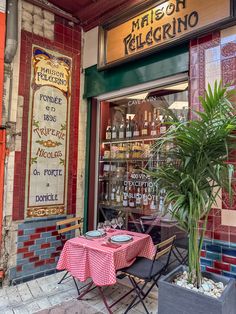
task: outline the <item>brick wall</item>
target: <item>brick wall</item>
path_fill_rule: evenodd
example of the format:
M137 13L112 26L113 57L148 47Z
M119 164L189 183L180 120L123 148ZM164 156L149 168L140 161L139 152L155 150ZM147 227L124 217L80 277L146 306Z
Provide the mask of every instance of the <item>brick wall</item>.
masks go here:
M207 87L209 83L212 87L215 80L219 81L222 80L223 84L229 84L231 88L235 89L236 73L236 27L232 27L219 32L215 32L191 41L190 46L190 97L191 107L196 110L201 110L199 96L204 96L204 91ZM232 224L236 223L236 214L235 220L225 224L222 223L222 213L224 210L229 211L236 210L236 192L231 206L226 192L222 190L222 199L218 201L218 208L213 208L209 216L207 225L206 238L203 249L201 261L202 265L202 269L229 277L236 278L236 227ZM231 157L231 162L236 165L236 159L234 153ZM194 112L192 116L194 119Z
M17 253L16 266L10 269L9 278L12 283L17 283L26 281L46 274L50 274L56 271L56 265L63 245L66 240L74 236L74 231L67 232L63 237L62 242L56 227L56 221L60 220L56 218L45 221L41 220L37 221L20 223L18 226L17 249Z
M14 175L12 217L16 224L19 220L23 222L19 223L16 241L17 245L17 252L12 252L12 255L16 254L15 262L10 262L9 279L14 282L24 281L35 277L54 272L58 258L62 247L59 235L56 230L56 220L63 218L61 217L50 217L43 219L34 219L24 222L25 217L25 192L27 151L30 96L32 51L32 45L38 45L43 48L49 49L72 58L71 97L69 148L68 172L67 215L76 215L77 179L78 143L79 119L80 85L80 62L81 40L81 32L80 27L60 17L55 15L53 25L47 26L53 29L53 33L48 33L48 29L42 28L43 32L39 32L39 25L36 29L33 24L31 32L30 25L22 23L23 28L21 32L20 52L19 88L18 93L19 99L23 99L22 107L18 106L22 113L18 115L18 123L21 127L21 137L18 141L14 155ZM67 233L66 238L72 237L74 233ZM44 12L42 18L42 25L45 20ZM24 13L24 6L22 12L22 20ZM28 14L24 15L27 19ZM24 30L28 27L28 31ZM41 13L37 10L40 16Z

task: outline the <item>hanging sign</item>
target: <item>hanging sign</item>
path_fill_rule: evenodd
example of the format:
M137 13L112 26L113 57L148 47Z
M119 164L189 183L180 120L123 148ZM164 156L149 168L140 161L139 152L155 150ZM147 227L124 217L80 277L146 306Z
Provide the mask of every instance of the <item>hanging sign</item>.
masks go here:
M115 64L123 62L144 53L149 53L154 50L162 49L179 41L185 41L204 31L216 28L225 24L233 19L233 10L232 1L228 0L170 0L166 1L160 1L155 5L142 13L130 18L124 17L125 21L121 23L117 22L100 28L99 56L98 65L101 69Z
M28 190L27 197L27 217L35 217L65 214L66 194L67 168L68 136L70 97L71 65L71 59L63 55L38 47L33 47L32 70L31 101L31 123L29 128L30 140L28 152L28 179L27 186Z

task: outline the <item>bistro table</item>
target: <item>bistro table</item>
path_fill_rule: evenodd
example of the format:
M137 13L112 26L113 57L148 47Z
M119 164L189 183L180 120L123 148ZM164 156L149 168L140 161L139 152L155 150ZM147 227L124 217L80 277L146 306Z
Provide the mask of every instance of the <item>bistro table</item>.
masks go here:
M61 253L57 266L57 270L64 270L65 269L71 273L71 275L83 282L89 278L93 279L88 288L79 296L79 300L87 293L93 284L98 287L105 305L110 313L112 313L103 293L101 287L104 286L114 285L117 281L116 274L117 270L130 266L138 256L152 259L155 252L155 247L150 236L148 234L144 234L122 230L112 230L103 237L99 238L88 238L81 236L68 240L65 244ZM112 235L127 234L133 237L132 241L118 245L110 244L108 241Z

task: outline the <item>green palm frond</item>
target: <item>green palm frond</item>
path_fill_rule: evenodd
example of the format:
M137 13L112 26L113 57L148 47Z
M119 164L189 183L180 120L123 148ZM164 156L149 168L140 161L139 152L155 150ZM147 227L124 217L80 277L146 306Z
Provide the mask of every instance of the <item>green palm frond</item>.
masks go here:
M204 218L205 222L217 196L214 191L223 188L227 190L232 196L232 185L234 166L227 162L229 157L229 153L231 149L236 149L236 137L234 133L236 130L236 125L235 106L230 102L231 92L220 83L215 82L213 90L209 84L204 97L200 98L203 110L197 113L199 119L182 123L175 123L173 128L169 128L168 132L157 141L153 147L153 151L152 156L163 155L168 162L160 165L152 171L143 170L154 178L160 189L165 189L166 192L165 201L166 208L171 208L171 213L178 222L181 229L186 230L192 240L200 243L189 244L190 255L189 262L189 266L192 282L195 278L199 285L200 275L200 257L201 245L204 234L204 230L199 234L198 227L199 221ZM171 148L167 150L167 146Z

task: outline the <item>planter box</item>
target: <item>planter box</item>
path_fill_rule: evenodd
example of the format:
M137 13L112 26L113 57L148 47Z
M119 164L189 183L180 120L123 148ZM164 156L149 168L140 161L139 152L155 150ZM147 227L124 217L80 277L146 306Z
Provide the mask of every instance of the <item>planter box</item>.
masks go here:
M236 314L236 297L235 280L211 273L205 272L203 274L204 276L217 282L221 281L224 285L227 284L227 286L223 292L220 298L217 299L176 285L171 283L176 276L176 275L182 273L186 269L184 266L180 266L175 269L166 276L160 279L158 283L159 288L158 299L158 314L207 314Z

